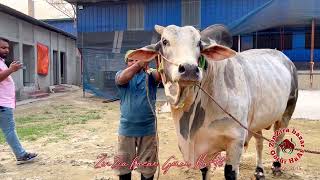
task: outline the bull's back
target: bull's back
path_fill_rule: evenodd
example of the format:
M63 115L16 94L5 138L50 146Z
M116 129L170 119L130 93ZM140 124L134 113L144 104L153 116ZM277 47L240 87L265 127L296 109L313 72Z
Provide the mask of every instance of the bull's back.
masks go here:
M280 120L285 111L292 87L292 82L295 75L293 69L294 67L292 63L284 54L279 51L270 49L253 49L240 53L236 56L237 60L241 65L247 84L250 96L250 107L248 120L249 121L251 129L259 130L267 127L275 121Z

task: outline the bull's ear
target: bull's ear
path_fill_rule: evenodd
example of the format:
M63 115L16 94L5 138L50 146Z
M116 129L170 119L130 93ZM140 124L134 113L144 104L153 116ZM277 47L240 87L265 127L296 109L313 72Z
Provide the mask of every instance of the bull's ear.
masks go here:
M157 33L159 33L161 36L163 32L165 28L165 27L159 25L155 25L154 27Z
M156 50L157 46L157 44L152 44L147 46L146 46L142 48L138 49L134 51L128 55L128 58L131 59L137 60L145 62L149 62L153 59L158 55L158 51Z
M236 52L233 50L227 47L216 44L214 44L204 48L201 52L201 54L205 56L205 58L209 60L218 61L232 57L236 55Z

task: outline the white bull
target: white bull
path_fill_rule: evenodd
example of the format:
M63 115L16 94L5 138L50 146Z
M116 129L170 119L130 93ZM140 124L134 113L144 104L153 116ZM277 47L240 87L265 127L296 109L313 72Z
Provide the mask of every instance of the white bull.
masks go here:
M294 64L280 51L269 49L253 49L238 53L227 47L232 43L232 38L224 27L220 25L211 26L201 32L190 26L180 27L173 25L166 27L156 25L155 30L161 35L161 39L158 43L141 48L132 53L129 58L145 61L150 61L160 54L163 65L162 79L165 89L165 93L171 105L172 115L176 129L179 147L184 159L193 165L201 155L207 154L207 161L214 155L222 151L226 151L225 179L236 179L239 172L239 163L244 148L248 143L252 135L238 124L218 107L213 101L195 85L197 83L214 97L217 102L227 111L238 119L241 123L252 131L262 135L262 129L268 129L274 124L274 130L287 127L295 107L298 95L297 73ZM257 179L264 178L262 163L263 138L256 137L257 160L256 175ZM203 180L208 178L207 168L202 168ZM273 162L274 169L279 171L280 162ZM201 59L201 55L205 57L205 62ZM278 139L278 143L282 140L283 136Z

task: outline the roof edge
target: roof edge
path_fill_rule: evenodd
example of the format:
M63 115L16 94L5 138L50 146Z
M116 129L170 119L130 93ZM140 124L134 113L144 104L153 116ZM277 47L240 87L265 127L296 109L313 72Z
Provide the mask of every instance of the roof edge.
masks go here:
M80 4L87 3L91 3L106 2L116 2L127 1L125 0L64 0L67 2L71 4L75 4L79 3Z
M60 33L75 40L77 39L77 37L69 33L57 28L46 23L29 16L23 13L9 7L2 4L0 4L0 12L4 12L5 13L23 20L28 22L34 25L36 25L50 30L55 32Z
M74 19L70 18L54 18L52 19L37 19L40 21L49 21L47 22L54 21L74 21Z

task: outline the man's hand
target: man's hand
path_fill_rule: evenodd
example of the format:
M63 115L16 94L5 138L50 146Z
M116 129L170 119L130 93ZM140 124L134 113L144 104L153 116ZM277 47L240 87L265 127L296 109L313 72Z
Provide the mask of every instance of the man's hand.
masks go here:
M11 73L12 75L12 73L17 71L22 68L22 64L20 62L14 61L10 64L10 65L8 69L4 70L1 70L0 73L0 82L1 82L10 76Z
M142 61L138 61L137 63L140 67L141 68L146 68L144 67L148 64Z
M9 69L13 72L15 72L22 68L22 64L18 61L13 61L10 65Z
M121 72L116 78L116 82L118 85L122 85L126 84L133 78L135 74L141 70L143 68L145 68L148 63L146 63L142 61L137 61L132 64L128 65L128 67Z

